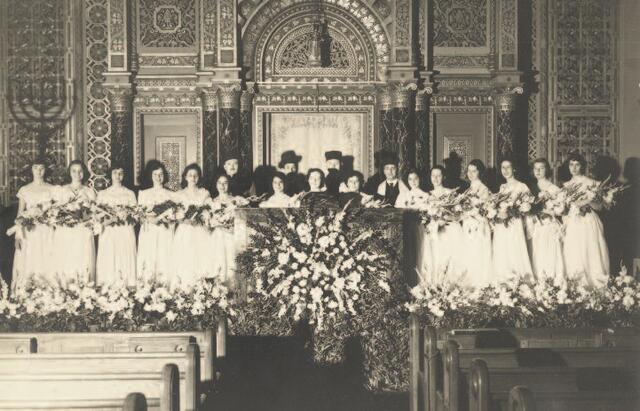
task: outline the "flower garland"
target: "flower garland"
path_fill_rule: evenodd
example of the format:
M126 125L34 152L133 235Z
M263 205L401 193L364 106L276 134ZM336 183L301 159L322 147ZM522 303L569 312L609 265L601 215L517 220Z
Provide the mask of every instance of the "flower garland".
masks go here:
M324 210L318 213L304 208L269 212L272 222L269 226L259 225L253 227L256 232L248 249L243 253L246 258L252 258L249 275L258 296L275 300L279 308L278 317L289 316L295 321L305 319L321 330L327 321L360 315L361 299L375 287L387 293L390 291L387 275L387 262L377 250L374 229L348 230L347 225L348 217L346 211ZM280 217L274 215L279 212Z
M490 222L494 227L498 225L508 226L512 221L524 218L529 215L533 207L536 198L529 192L522 192L514 196L510 193L504 193L500 192L492 195L491 201L484 204L487 209L486 213Z
M416 208L420 210L422 224L431 232L437 232L443 230L446 225L460 220L462 211L462 207L460 203L461 197L454 189L439 197L431 195L424 198L424 202Z
M39 281L33 281L11 294L6 283L0 281L0 330L5 331L136 331L140 330L161 331L204 329L214 327L221 316L233 316L234 312L231 307L229 290L217 280L203 279L195 283L192 288L184 289L180 288L172 289L160 282L140 283L134 288L127 287L122 283L98 286L92 284L72 283L62 286Z
M409 311L417 314L426 323L442 328L514 327L523 328L548 327L560 327L565 328L603 326L638 326L640 311L640 283L632 277L623 268L620 275L610 280L605 288L588 288L577 281L558 283L551 279L540 281L525 277L513 279L507 282L478 289L466 288L457 284L427 285L418 285L411 290L412 301L406 304Z

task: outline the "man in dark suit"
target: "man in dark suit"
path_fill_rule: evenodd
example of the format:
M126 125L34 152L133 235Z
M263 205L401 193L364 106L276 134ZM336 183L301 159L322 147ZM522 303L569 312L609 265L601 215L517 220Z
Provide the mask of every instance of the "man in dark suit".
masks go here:
M327 192L331 194L336 196L339 192L340 185L343 180L343 176L341 170L342 152L338 151L329 151L325 153L325 165L327 172L325 183L327 188Z
M304 175L298 173L298 165L302 157L297 155L295 151L289 150L282 153L280 161L278 164L278 168L285 174L285 179L284 183L285 187L285 193L290 196L297 194L305 190L306 186L306 180Z
M380 163L382 167L385 178L378 186L376 194L376 198L382 200L387 204L394 206L397 198L401 192L408 191L408 188L402 180L398 178L397 172L398 170L398 160L396 154L386 154L381 156Z
M225 173L229 179L229 193L234 196L239 196L248 197L250 193L252 182L249 170L241 170L239 167L239 155L230 154L224 159L223 168Z

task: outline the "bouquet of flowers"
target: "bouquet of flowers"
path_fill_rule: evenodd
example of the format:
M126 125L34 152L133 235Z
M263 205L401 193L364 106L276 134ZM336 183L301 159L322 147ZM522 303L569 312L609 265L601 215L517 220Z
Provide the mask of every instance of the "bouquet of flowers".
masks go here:
M46 223L53 227L74 227L83 225L89 227L92 225L92 204L87 200L79 198L74 198L67 202L59 204L56 204L49 208L46 213Z
M565 200L565 214L584 216L595 209L603 208L608 209L614 206L619 196L628 186L610 182L610 177L602 182L593 184L586 186L579 184L568 184L564 186L562 190Z
M533 205L531 214L537 216L541 222L550 222L556 220L567 212L567 204L565 195L565 191L561 190L554 194L553 194L548 191L541 191Z
M94 232L100 233L104 227L115 226L135 225L139 222L142 216L141 212L138 206L120 205L112 205L97 203L92 205L92 215Z
M143 220L149 223L154 224L161 225L168 228L170 225L174 224L179 220L178 213L180 205L171 200L167 200L158 204L157 204L152 207L143 207Z
M374 287L390 293L390 288L386 275L386 263L381 253L377 253L375 243L377 236L372 229L357 232L348 230L344 211L324 211L319 213L304 208L289 212L283 210L284 218L279 218L277 224L268 226L255 225L258 238L247 250L246 255L253 257L251 277L255 280L255 293L272 300L279 306L278 316L291 316L295 322L304 318L321 329L328 320L336 320L359 314L359 304Z
M235 219L235 211L236 207L233 203L229 205L214 203L214 205L209 207L204 219L204 224L211 230L218 228L222 228L228 230L233 230Z
M419 205L422 223L430 232L437 232L443 229L448 223L459 221L461 214L463 210L460 201L460 197L455 190L453 190L439 197L429 196L423 204Z
M507 226L514 220L522 218L531 213L535 198L531 193L527 192L518 193L515 197L510 193L505 193L501 192L493 195L491 201L485 204L487 217L494 226L500 224Z
M10 235L14 234L20 228L27 231L32 231L36 225L42 225L47 223L47 211L53 206L54 202L50 200L50 202L41 203L28 208L18 215L15 220L15 225L9 229L7 233Z

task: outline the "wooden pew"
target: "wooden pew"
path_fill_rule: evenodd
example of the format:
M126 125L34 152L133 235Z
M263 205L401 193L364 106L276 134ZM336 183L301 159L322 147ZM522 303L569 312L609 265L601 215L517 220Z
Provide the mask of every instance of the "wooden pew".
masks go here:
M194 366L196 352L191 349L186 353L164 354L134 354L124 353L94 354L0 354L0 409L11 409L108 410L121 409L141 411L147 409L166 411L191 410L186 403L185 393L180 392L180 370L177 364ZM187 369L182 374L190 374Z
M615 364L625 363L628 355L637 355L640 348L640 329L623 329L607 330L594 328L590 329L543 329L467 330L459 332L447 330L437 330L432 327L421 328L416 315L410 315L410 364L411 368L410 395L410 411L437 410L437 401L443 402L444 368L442 350L448 340L454 341L463 349L470 349L496 347L495 355L500 355L500 348L505 349L501 352L505 358L513 357L513 352L522 348L539 348L537 360L548 360L549 352L541 349L552 349L560 351L552 355L572 361L587 361L584 366L600 366L606 357ZM618 348L617 352L600 350L596 359L591 359L588 348L602 348L604 347ZM515 366L520 366L517 361L510 361ZM529 354L537 352L532 350Z
M586 411L590 410L623 411L639 409L640 403L637 397L626 398L625 394L601 392L559 393L555 393L551 396L541 394L535 395L528 387L522 386L515 386L509 391L508 408L499 408L510 411Z
M220 373L226 354L226 340L227 334L226 319L221 319L216 330L211 330L176 332L90 332L68 333L0 333L0 354L7 353L121 353L130 352L161 353L184 352L189 344L196 343L199 349L200 357L201 393L212 389L216 380L220 378Z

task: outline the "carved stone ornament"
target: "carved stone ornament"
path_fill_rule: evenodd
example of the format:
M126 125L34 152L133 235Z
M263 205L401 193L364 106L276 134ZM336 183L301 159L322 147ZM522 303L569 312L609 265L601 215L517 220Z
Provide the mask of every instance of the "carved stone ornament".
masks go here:
M392 99L392 104L394 108L408 108L409 106L411 94L417 90L417 84L412 82L406 83L402 82L400 83L396 83L392 85L391 97Z
M126 112L131 110L131 100L132 94L130 89L112 88L114 89L108 89L108 95L111 107L112 112Z
M381 87L378 89L378 93L377 95L379 103L379 109L385 111L387 111L391 109L392 105L391 94L388 87Z
M201 94L202 94L202 99L205 112L209 112L217 110L218 101L218 97L217 90L211 90L203 90Z
M252 110L252 106L255 95L255 91L254 87L250 86L247 90L242 91L242 93L240 99L240 107L241 111L250 111Z
M425 87L424 89L420 90L417 91L416 96L415 107L415 111L423 111L427 109L427 102L428 98L432 95L433 91L434 90L430 87Z
M510 88L500 93L496 94L495 99L495 104L497 108L501 111L506 112L510 112L515 109L516 99L517 95L521 95L524 91L522 87L518 86L519 87Z
M240 84L225 84L219 86L220 104L221 109L240 109L240 102L241 88Z

